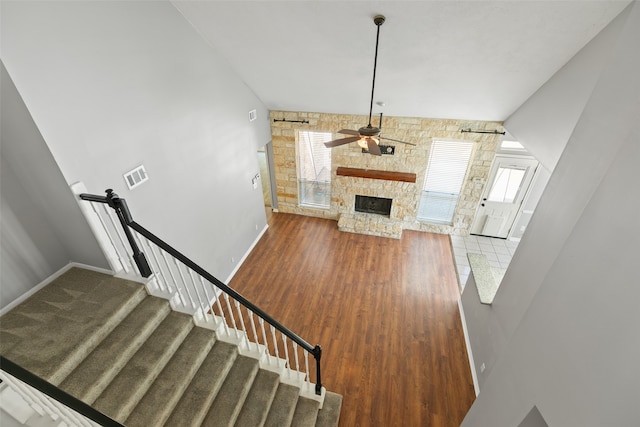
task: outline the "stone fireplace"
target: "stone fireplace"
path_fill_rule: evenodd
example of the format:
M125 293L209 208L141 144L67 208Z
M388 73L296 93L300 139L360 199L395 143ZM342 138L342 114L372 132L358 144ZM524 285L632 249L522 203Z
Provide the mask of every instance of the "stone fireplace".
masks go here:
M401 238L404 220L417 202L416 189L416 177L414 173L342 167L337 167L335 180L332 186L332 198L335 202L339 214L338 223L339 230L343 231L394 238ZM358 202L362 198L384 206L389 211L382 214L371 212L371 209L359 209Z
M392 203L392 199L359 195L355 195L355 212L376 214L388 217L390 216L391 209Z
M271 123L278 205L278 211L337 220L339 229L343 231L394 238L401 238L404 229L447 234L468 235L501 135L461 133L460 129L501 129L502 123L464 120L399 117L383 117L383 136L416 144L416 146L393 142L395 147L393 155L374 156L363 152L357 144L346 144L332 149L331 200L329 209L317 209L299 205L296 165L296 135L299 130L326 132L336 132L340 129L357 129L367 122L367 116L301 112L271 111ZM417 215L432 139L469 140L475 142L470 166L452 224L433 224L417 221ZM381 214L356 210L356 195L391 200L388 213Z

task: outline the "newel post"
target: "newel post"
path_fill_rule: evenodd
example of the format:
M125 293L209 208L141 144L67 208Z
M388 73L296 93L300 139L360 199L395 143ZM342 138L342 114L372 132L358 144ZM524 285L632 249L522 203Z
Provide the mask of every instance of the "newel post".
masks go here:
M316 345L314 349L314 357L316 361L316 380L315 391L316 395L321 395L322 388L321 373L321 369L320 360L321 362L322 349L320 345Z
M129 228L129 224L133 223L133 219L126 203L126 199L122 199L111 189L106 189L106 200L108 205L115 210L124 232L133 252L133 258L142 276L148 278L153 273L143 252L139 248Z

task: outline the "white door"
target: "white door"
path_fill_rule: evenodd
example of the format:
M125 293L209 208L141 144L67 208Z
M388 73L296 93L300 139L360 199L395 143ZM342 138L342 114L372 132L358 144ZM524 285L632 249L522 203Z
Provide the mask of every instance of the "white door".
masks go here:
M471 228L471 234L482 235L492 237L507 238L535 172L538 162L533 159L497 155L491 169L488 182L489 184L486 188L480 205Z

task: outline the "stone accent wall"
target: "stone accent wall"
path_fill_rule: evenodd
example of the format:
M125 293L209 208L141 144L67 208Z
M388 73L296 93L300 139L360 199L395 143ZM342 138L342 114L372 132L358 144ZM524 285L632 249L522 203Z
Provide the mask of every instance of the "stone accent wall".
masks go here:
M296 132L302 130L334 133L341 129L358 129L368 123L368 116L299 112L271 111L272 142L275 162L276 190L279 211L338 220L340 230L389 237L400 238L403 229L407 229L448 234L467 235L482 195L501 135L461 133L459 129L490 130L502 130L502 123L464 120L397 117L383 117L382 136L418 144L414 146L383 140L382 144L395 146L395 155L374 156L362 152L355 142L332 149L331 209L315 209L299 206L296 167ZM432 224L419 222L416 217L428 160L429 150L433 139L474 141L472 158L452 224ZM338 166L366 169L415 173L417 177L416 183L412 183L342 176L335 175ZM391 214L389 218L379 215L354 212L355 194L393 199ZM291 120L308 120L308 124L272 121L284 119ZM335 139L343 136L336 133ZM377 124L377 116L372 123Z

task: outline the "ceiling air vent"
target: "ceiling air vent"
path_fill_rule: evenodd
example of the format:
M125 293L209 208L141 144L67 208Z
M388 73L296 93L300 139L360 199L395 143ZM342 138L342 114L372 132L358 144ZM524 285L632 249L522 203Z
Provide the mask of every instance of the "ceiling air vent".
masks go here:
M148 180L148 176L145 169L142 164L134 169L124 174L124 177L129 189L133 189Z
M257 117L257 113L256 109L249 111L249 121L255 121Z

